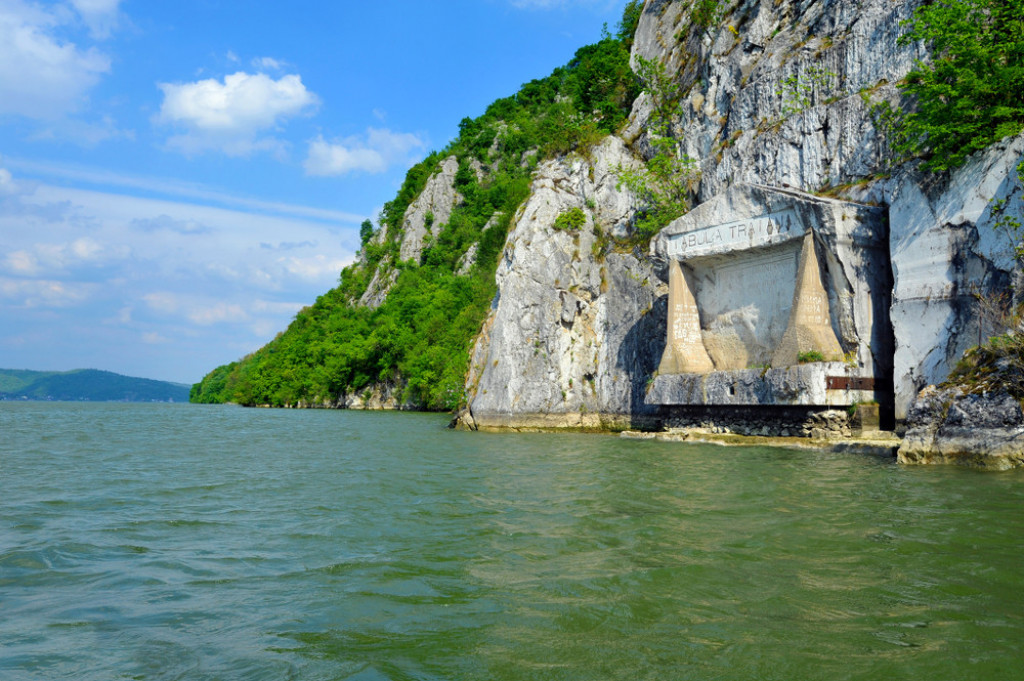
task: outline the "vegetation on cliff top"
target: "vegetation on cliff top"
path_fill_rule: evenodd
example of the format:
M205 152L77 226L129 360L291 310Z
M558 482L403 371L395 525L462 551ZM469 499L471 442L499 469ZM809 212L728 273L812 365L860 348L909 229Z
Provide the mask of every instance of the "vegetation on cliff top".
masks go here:
M896 120L894 146L900 155L924 157L924 168L938 172L961 166L971 154L1024 130L1024 0L936 0L918 7L900 44L922 40L930 53L929 63L919 62L900 86L912 98L914 108ZM1024 399L1024 343L1021 305L1013 306L1012 295L979 302L997 312L992 319L995 335L966 352L944 385L957 385L971 392L1006 391L1018 399ZM1008 234L1018 269L1024 262L1022 224L1009 210L1005 199L991 202L996 228ZM1024 162L1017 169L1017 182L1024 188Z
M192 402L231 402L277 406L330 403L382 383L403 386L400 398L422 407L441 410L455 408L464 400L463 387L473 338L479 330L496 290L494 274L511 218L529 192L530 174L538 161L588 147L623 126L640 88L629 66L629 52L643 2L628 2L616 35L606 33L598 43L581 48L568 64L555 70L549 77L525 83L517 94L493 102L480 117L462 119L457 139L410 169L396 197L385 204L378 220L379 239L371 226L362 225L363 248L359 261L342 271L339 285L299 312L286 331L250 356L213 370L191 390ZM460 161L454 184L462 199L445 225L437 225L418 262L398 262L404 216L442 160L454 155ZM356 304L377 272L398 275L387 297L377 309ZM477 249L474 266L460 272L459 263L475 243ZM479 179L473 164L484 171Z
M926 168L944 170L961 165L969 155L995 142L1024 130L1024 0L937 0L916 8L907 33L901 38L901 44L923 40L931 56L930 63L918 63L902 84L902 90L914 97L915 109L903 118L896 149L900 152L926 156Z
M957 386L973 393L1006 391L1016 399L1024 401L1024 335L1018 331L992 337L985 344L967 350L943 386Z

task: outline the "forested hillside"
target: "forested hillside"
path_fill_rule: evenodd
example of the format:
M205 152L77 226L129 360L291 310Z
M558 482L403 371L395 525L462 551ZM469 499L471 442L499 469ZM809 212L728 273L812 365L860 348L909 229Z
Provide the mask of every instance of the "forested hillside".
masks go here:
M0 369L0 399L17 400L101 401L160 402L186 402L189 395L188 387L180 384L141 378L130 377L106 371L90 369L56 372Z
M486 410L501 425L560 413L556 427L610 416L628 421L644 409L644 394L665 328L665 304L654 262L638 248L675 218L740 183L772 186L890 207L889 245L894 286L890 316L898 340L896 390L904 408L923 385L943 381L968 346L1017 326L1024 255L1024 164L1013 156L1024 125L1024 0L865 0L855 5L834 0L759 0L675 2L627 2L618 30L579 50L571 62L459 123L459 137L409 170L400 192L361 230L363 245L356 262L342 272L338 286L301 311L286 331L249 357L215 369L191 390L192 401L278 406L319 406ZM989 322L978 301L1006 299L997 325ZM913 256L928 252L924 266Z
M397 196L385 205L376 225L363 223L363 246L356 263L342 271L339 285L299 313L286 331L252 355L214 370L191 390L192 402L235 402L247 405L334 405L348 396L384 386L396 391L396 399L410 407L444 410L457 407L464 399L464 384L471 344L496 293L494 273L513 216L529 192L531 173L543 160L572 152L585 153L593 144L622 127L641 88L629 65L631 43L643 2L628 2L617 32L579 50L571 61L545 78L526 83L518 93L492 103L481 117L460 121L458 138L410 169ZM402 259L403 225L411 206L444 161L453 157L459 166L454 178L457 199L445 224L434 225L435 215L428 211L423 217L428 232L416 258ZM379 306L359 301L375 282L391 282Z

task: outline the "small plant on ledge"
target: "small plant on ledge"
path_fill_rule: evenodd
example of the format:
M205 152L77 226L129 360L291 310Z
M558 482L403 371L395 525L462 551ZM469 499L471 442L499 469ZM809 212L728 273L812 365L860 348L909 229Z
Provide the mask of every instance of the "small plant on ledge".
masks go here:
M578 231L586 223L586 216L580 207L574 207L569 210L558 215L553 226L555 230Z
M807 351L798 353L798 363L803 364L819 362L825 362L825 356L820 351L814 350Z

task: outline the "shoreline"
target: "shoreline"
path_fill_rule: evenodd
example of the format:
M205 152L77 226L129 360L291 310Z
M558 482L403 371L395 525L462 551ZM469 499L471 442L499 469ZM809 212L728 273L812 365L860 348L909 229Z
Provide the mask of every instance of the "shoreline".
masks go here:
M697 429L681 429L658 432L624 431L618 435L624 439L689 443L712 444L722 446L767 446L876 456L896 460L898 451L903 439L894 433L880 431L867 437L856 437L836 439L774 436L752 435L743 435L732 433L713 433Z

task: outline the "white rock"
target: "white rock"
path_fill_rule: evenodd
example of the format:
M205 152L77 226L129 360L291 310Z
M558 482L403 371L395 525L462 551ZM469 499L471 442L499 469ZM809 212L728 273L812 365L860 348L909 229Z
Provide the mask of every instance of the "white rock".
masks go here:
M454 187L454 181L458 168L458 162L455 156L450 156L439 163L439 170L429 178L424 189L406 211L403 222L403 235L400 250L400 259L418 261L427 240L435 234L438 229L449 221L453 208L461 199ZM429 215L434 216L431 225L427 224Z

